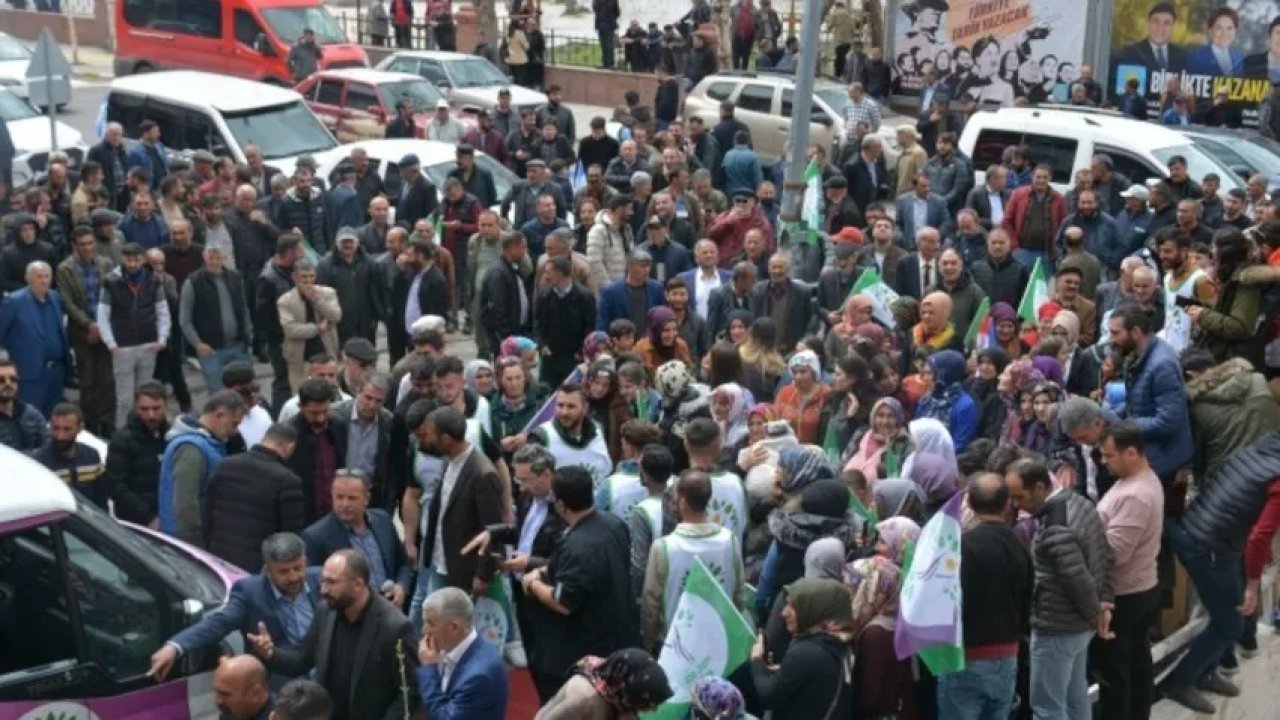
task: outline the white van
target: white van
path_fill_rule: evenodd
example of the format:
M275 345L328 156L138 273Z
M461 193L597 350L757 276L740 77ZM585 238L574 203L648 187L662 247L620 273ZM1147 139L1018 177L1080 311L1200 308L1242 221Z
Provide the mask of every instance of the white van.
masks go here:
M0 446L0 466L5 468L4 492L0 494L0 718L152 718L162 720L217 717L209 679L222 651L215 647L186 655L165 682L158 684L147 676L151 654L169 637L225 604L232 583L244 573L208 554L149 529L117 521L72 490L47 469L20 452Z
M170 71L120 77L113 81L104 102L104 120L121 123L126 137L137 139L142 120L151 119L160 125L161 141L174 157L188 157L197 150L207 150L218 156L229 156L238 163L246 162L243 148L251 143L259 146L267 163L290 175L298 155L326 152L339 144L296 91L264 83L227 76L194 71Z
M1104 153L1111 157L1116 171L1122 173L1135 183L1144 183L1147 179L1168 177L1167 164L1170 158L1180 155L1187 160L1189 176L1198 182L1209 172L1220 176L1222 193L1243 185L1236 173L1199 149L1190 139L1173 129L1153 123L1135 120L1110 111L1064 106L1060 107L1010 108L977 111L966 123L959 142L961 151L972 158L977 183L983 182L986 168L1001 161L1005 148L1024 144L1030 147L1035 162L1048 164L1052 169L1052 183L1061 191L1074 185L1074 172L1089 167L1093 155Z

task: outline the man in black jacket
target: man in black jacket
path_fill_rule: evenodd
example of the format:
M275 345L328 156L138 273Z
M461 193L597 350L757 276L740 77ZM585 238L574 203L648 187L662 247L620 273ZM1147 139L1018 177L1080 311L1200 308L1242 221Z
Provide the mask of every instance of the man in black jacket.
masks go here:
M428 217L436 210L438 199L436 188L422 173L418 156L412 153L400 158L399 168L404 188L396 205L396 217L397 223L411 230L417 221Z
M106 471L103 479L109 488L117 517L122 520L157 528L157 496L161 457L164 453L169 423L166 414L166 392L163 384L153 381L141 384L135 391L133 406L125 426L117 430L110 440L107 456Z
M52 409L49 419L49 437L41 446L31 453L31 457L57 476L63 483L79 492L105 512L109 507L108 488L102 477L104 472L101 456L95 448L77 441L77 437L83 429L83 414L78 406L68 403L60 403Z
M222 388L221 376L223 367L232 362L249 360L248 347L250 327L249 315L242 276L234 270L224 266L225 258L221 247L211 246L204 249L204 266L189 277L180 292L179 327L187 343L195 349L206 384L207 392L212 393Z
M659 63L657 74L658 83L654 99L654 116L657 121L659 131L665 130L668 125L679 116L679 104L680 89L678 79L671 75L668 68Z
M293 186L285 194L279 208L279 217L273 219L277 227L298 231L316 252L322 254L328 250L328 244L325 229L326 219L324 195L323 191L314 185L314 177L311 171L300 167L295 172Z
M865 210L873 203L887 199L889 195L889 173L883 156L881 140L873 135L869 135L863 138L858 153L845 162L842 170L847 183L848 193L858 209Z
M374 265L360 245L356 231L349 226L337 230L335 248L319 262L317 269L317 283L335 290L342 309L342 317L338 324L339 342L344 343L352 337L362 337L374 342L376 335L376 317L374 313L374 295L378 286L373 280Z
M332 510L331 484L338 469L345 467L347 448L346 428L330 421L330 409L336 387L320 377L304 380L299 389L299 412L289 422L297 434L296 450L289 459L290 468L301 479L304 498L304 520L308 525Z
M127 163L122 126L116 122L109 122L105 129L103 140L89 149L86 159L101 164L103 172L103 186L112 194L108 207L122 213L128 210L129 193L126 188L126 171Z
M846 227L860 228L864 222L858 205L850 195L849 190L849 183L845 176L836 175L824 181L824 187L826 203L823 231L829 236L834 236Z
M261 443L220 463L210 478L206 503L205 546L215 555L241 568L255 568L261 561L261 547L266 539L276 532L297 533L303 529L304 503L301 481L287 464L297 444L297 432L291 424L277 423L269 427Z
M537 299L535 310L534 335L542 345L541 381L551 387L556 387L573 371L583 339L595 329L596 299L584 286L574 280L571 260L560 256L547 262L548 283Z
M986 242L987 252L986 256L974 262L969 269L974 282L990 297L992 303L1003 302L1014 308L1018 307L1029 280L1030 270L1014 258L1011 251L1008 232L1002 227L996 226L988 233Z
M478 304L488 340L488 347L496 352L505 337L527 334L532 322L532 276L524 271L526 250L524 237L517 233L503 235L501 241L501 261L490 267L483 277Z
M412 103L407 99L402 99L396 103L396 116L386 125L384 137L388 139L399 138L412 138L417 137L417 130Z
M273 373L271 408L277 414L292 394L288 379L288 370L282 354L283 333L277 308L277 299L293 289L293 265L302 255L301 237L292 231L281 234L277 241L274 259L266 264L256 281L254 319L255 339L265 344Z
M707 321L707 332L712 343L719 340L721 334L726 332L729 324L729 314L736 310L750 310L750 291L755 285L758 278L758 272L755 264L746 259L735 263L731 272L731 283L725 283L711 292L708 300Z
M769 259L768 268L769 278L758 282L752 289L750 295L750 308L755 317L774 316L777 311L785 312L785 322L778 324L776 346L779 351L789 353L816 322L812 288L805 283L790 277L791 259L785 252L777 252Z
M420 700L414 675L419 663L416 651L417 638L407 618L370 585L370 567L364 557L353 548L337 551L322 568L321 593L325 603L317 608L310 629L297 648L279 647L266 631L247 636L254 653L265 659L273 672L297 677L314 668L316 679L334 700L337 718L369 720L392 720L410 715L417 709Z
M223 211L223 221L232 239L236 269L245 281L245 301L250 308L255 307L256 278L260 275L264 266L274 253L275 245L280 231L257 205L258 194L252 185L245 184L236 189L233 203ZM261 351L265 349L262 343L254 337L254 349Z
M391 294L391 317L388 326L394 323L398 331L402 329L407 337L411 333L411 326L422 316L432 314L447 317L449 306L448 282L435 262L437 249L433 243L424 241L413 242L408 251L409 259L402 270L396 274Z
M366 377L361 385L352 391L353 398L335 403L330 410L331 421L338 427L338 434L347 437L347 467L362 471L369 480L374 506L394 511L401 489L392 476L394 459L390 457L390 440L394 421L392 412L385 407L390 390L388 377L375 372Z

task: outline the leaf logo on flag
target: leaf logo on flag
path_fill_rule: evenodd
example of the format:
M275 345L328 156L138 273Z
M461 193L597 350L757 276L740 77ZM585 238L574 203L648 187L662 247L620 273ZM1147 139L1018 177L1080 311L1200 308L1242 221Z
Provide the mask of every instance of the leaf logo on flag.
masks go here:
M965 669L962 614L961 565L961 509L964 493L956 493L926 525L905 562L894 643L897 656L902 660L916 654L936 676Z
M1032 270L1029 281L1019 304L1018 311L1019 317L1027 323L1034 325L1038 324L1038 312L1041 306L1049 300L1048 284L1042 260L1037 258Z
M850 292L849 298L859 293L868 296L873 304L873 317L884 326L890 329L896 329L896 324L889 306L900 296L884 282L877 271L873 268L862 271Z

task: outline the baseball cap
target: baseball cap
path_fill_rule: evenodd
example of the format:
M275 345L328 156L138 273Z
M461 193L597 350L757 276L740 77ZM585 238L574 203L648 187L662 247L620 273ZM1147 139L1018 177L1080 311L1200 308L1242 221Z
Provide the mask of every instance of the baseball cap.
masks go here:
M339 229L336 233L335 238L337 242L349 241L358 241L358 235L355 229L348 226Z
M1137 198L1144 201L1149 200L1149 192L1145 186L1139 184L1135 184L1120 193L1121 198Z

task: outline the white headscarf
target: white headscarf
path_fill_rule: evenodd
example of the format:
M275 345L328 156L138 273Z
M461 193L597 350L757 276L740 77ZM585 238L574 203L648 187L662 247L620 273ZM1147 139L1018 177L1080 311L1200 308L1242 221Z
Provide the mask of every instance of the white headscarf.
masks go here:
M956 455L953 441L945 425L936 419L930 418L918 418L910 421L908 428L913 444L913 452L906 460L900 474L903 477L911 477L911 470L915 456L919 454L927 454L936 455L944 459L952 466L956 466Z
M726 383L717 387L713 392L713 397L723 394L731 399L730 409L725 420L720 422L723 447L729 447L735 445L748 434L749 429L747 412L753 403L753 399L750 392L736 383Z

